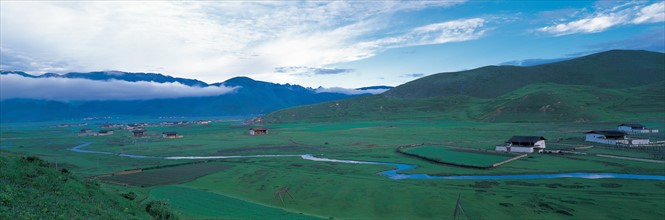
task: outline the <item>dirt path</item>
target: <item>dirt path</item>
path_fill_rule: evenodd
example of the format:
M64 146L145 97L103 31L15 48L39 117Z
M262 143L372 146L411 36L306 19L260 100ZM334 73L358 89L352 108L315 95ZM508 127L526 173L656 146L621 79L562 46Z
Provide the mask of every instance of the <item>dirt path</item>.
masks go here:
M620 159L631 160L646 162L657 163L661 163L665 164L665 161L655 160L639 158L627 157L610 155L598 154L595 155L601 157Z

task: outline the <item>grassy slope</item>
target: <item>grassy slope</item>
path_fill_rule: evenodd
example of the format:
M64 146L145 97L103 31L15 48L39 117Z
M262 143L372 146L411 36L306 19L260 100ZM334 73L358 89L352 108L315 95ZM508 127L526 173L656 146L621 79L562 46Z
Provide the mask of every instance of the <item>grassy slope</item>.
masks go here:
M0 219L78 219L85 218L108 219L145 219L150 218L139 205L124 198L117 194L112 194L102 190L97 183L83 181L68 172L58 171L47 162L37 158L31 158L12 156L0 156L0 214Z
M620 50L613 50L565 61L529 67L505 66L489 66L466 71L435 74L412 81L396 87L385 93L386 97L403 98L420 98L441 96L462 95L483 98L494 98L530 84L550 82L559 84L595 86L601 88L627 88L665 80L665 61L665 54L655 52Z
M632 120L661 121L665 116L662 111L665 107L665 80L648 85L624 89L602 89L590 86L568 85L549 83L532 84L492 99L482 99L465 96L448 96L414 99L388 98L382 95L369 96L297 107L277 111L264 116L264 120L271 123L292 122L328 122L344 120L382 120L405 119L427 119L468 120L499 122L518 122L527 121L534 122L613 121Z

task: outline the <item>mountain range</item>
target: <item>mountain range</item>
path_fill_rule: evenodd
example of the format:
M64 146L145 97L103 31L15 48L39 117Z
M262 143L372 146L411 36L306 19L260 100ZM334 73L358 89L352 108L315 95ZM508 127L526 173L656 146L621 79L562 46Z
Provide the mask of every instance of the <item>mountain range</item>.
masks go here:
M439 73L408 82L381 94L296 107L280 110L264 116L264 121L274 123L286 122L358 120L374 119L379 120L428 118L427 119L521 122L546 121L662 121L665 117L665 54L656 52L628 50L612 50L563 61L533 66L488 66L466 71Z
M37 76L17 71L0 71L0 76L13 74L28 78L53 78L84 79L96 81L114 80L131 82L178 83L189 86L196 87L222 86L236 88L233 92L215 96L129 100L90 100L86 101L74 100L62 101L38 99L15 98L0 100L0 122L42 121L47 120L74 119L88 117L123 116L131 117L136 116L154 117L167 116L240 116L245 117L263 114L280 109L295 106L342 99L355 96L370 95L363 92L367 88L360 88L358 93L348 94L316 91L318 90L297 85L281 84L259 81L246 77L237 77L218 83L208 84L199 80L179 78L153 73L131 73L115 71L57 74L49 73Z

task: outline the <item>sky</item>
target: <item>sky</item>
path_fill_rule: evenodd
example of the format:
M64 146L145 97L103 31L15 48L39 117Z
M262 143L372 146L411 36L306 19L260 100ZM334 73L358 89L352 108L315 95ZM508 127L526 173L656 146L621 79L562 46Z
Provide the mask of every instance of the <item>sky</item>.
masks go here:
M431 74L472 69L488 65L519 64L535 59L563 59L614 49L635 49L665 52L665 1L194 1L190 2L162 1L4 1L0 3L0 69L22 71L32 74L101 71L149 72L201 80L208 83L222 82L235 76L247 76L256 80L295 84L309 87L348 88L382 85L394 86ZM228 92L228 88L203 93Z

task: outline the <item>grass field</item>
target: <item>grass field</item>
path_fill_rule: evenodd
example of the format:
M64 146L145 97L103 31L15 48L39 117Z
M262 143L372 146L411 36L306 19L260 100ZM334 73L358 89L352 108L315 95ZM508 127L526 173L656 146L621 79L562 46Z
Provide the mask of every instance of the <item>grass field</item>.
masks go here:
M231 219L321 219L316 217L289 212L278 208L260 205L253 203L193 188L178 186L166 186L153 189L150 195L156 199L167 201L171 207L176 208L182 217L195 219L200 218Z
M231 165L228 165L216 163L196 163L198 164L193 164L157 169L134 173L119 175L115 175L101 178L101 180L110 182L144 187L146 186L167 185L187 182L206 175L222 171L231 167Z
M212 216L251 216L254 212L232 206L242 203L235 201L206 206L190 194L222 201L233 199L261 207L263 216L314 216L357 219L416 219L449 218L454 208L456 196L461 192L464 208L472 219L556 219L560 218L597 219L620 218L657 219L665 217L662 206L665 202L665 183L657 181L606 179L560 179L505 181L435 180L392 180L376 174L393 167L380 165L346 164L310 161L295 157L279 158L247 158L223 159L209 164L219 164L230 167L191 178L178 179L177 184L148 187L105 186L120 193L135 192L138 201L143 203L160 198L169 199L169 203L185 217L208 218ZM596 157L595 153L622 155L651 159L649 153L633 150L618 150L596 147L578 151L589 155L563 155L535 154L492 169L483 170L441 165L402 155L396 152L397 147L414 144L441 147L459 147L490 151L513 135L536 135L546 137L548 150L595 145L583 141L584 132L591 130L612 129L623 121L584 123L490 123L437 120L396 120L392 121L360 121L337 123L268 124L270 135L250 136L245 133L249 127L237 121L216 122L206 125L193 125L147 128L149 138L134 138L129 131L117 130L114 135L78 137L78 127L61 128L42 123L28 124L1 124L0 132L0 154L38 155L81 177L85 177L131 169L169 165L191 161L128 158L112 155L77 153L67 149L85 142L92 144L84 149L140 155L177 156L243 155L264 154L311 154L328 158L412 164L420 167L403 172L439 175L485 175L584 172L603 172L665 175L665 167L661 164ZM175 173L193 175L197 169L178 170L174 167L137 174L137 183L170 184ZM274 190L287 185L296 201L286 200L284 206L274 203ZM185 135L180 139L162 139L156 135L169 129ZM665 130L665 121L644 121L645 126ZM153 172L166 172L167 178L141 176ZM663 133L650 136L654 140L664 140ZM96 129L94 123L89 128ZM454 157L459 161L467 160Z
M441 147L425 146L409 148L403 150L408 153L416 155L436 161L452 164L480 167L489 167L496 163L509 159L516 155L500 154L494 153L494 154L450 149Z

